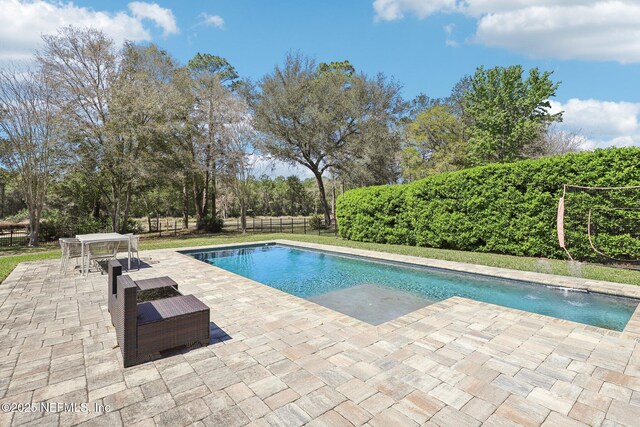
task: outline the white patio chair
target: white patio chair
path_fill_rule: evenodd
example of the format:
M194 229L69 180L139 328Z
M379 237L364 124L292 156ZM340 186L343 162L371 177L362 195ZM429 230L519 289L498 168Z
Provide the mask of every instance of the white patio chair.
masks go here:
M60 238L59 241L62 253L60 269L61 272L66 270L68 268L69 262L73 258L77 259L81 258L81 244L79 240L74 238ZM78 265L77 261L74 267Z
M67 260L67 256L68 246L66 240L67 239L61 238L60 237L59 242L61 250L61 258L59 270L61 272L65 269L65 265Z
M139 235L135 235L132 233L128 233L127 236L129 237L130 247L130 254L128 255L132 256L135 251L135 255L136 265L139 270L140 264L139 254L138 250L140 237Z
M87 242L86 249L89 265L90 267L92 263L102 271L99 264L100 261L105 261L111 259L117 259L117 255L120 250L121 241L107 241L105 242Z

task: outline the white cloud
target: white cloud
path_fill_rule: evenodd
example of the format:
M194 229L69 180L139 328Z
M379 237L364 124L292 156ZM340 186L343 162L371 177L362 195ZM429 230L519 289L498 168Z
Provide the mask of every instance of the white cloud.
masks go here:
M448 46L454 47L459 45L458 41L454 40L452 37L453 33L455 29L455 25L453 24L448 24L443 27L443 28L445 32L446 36L445 44Z
M457 13L477 19L477 29L471 40L485 45L504 48L535 57L570 59L615 61L623 63L640 62L640 2L635 0L426 0L376 0L373 4L377 20L398 20L411 13L421 19L436 13Z
M390 21L404 18L407 12L414 14L420 19L424 18L441 10L449 10L456 7L456 0L375 0L373 5L376 13L376 20Z
M71 2L54 2L42 0L27 1L19 0L0 0L0 60L29 60L36 49L41 46L41 34L55 34L58 28L69 25L84 27L90 26L103 31L119 43L125 40L138 41L149 41L153 38L143 21L150 20L166 34L173 34L178 32L178 28L172 13L169 9L164 9L152 3L133 2L129 4L131 14L125 11L113 12L100 11L85 7L77 6Z
M136 2L138 1L127 4L135 18L140 19L148 19L152 21L163 30L165 36L180 33L173 12L169 9L160 7L157 3Z
M224 27L225 23L224 19L221 16L217 15L210 15L206 13L203 13L200 15L202 19L201 23L204 25L211 26L222 29Z
M564 110L563 121L558 127L571 132L576 132L584 136L588 141L587 148L601 148L613 146L621 147L635 145L640 147L640 103L602 101L591 99L584 100L573 98L564 103L551 101L552 107L551 111L555 113Z
M628 2L600 2L589 5L540 7L531 7L503 13L486 15L480 19L475 37L476 41L486 45L505 48L536 57L549 57L563 59L610 60L623 63L640 62L640 4L632 4Z

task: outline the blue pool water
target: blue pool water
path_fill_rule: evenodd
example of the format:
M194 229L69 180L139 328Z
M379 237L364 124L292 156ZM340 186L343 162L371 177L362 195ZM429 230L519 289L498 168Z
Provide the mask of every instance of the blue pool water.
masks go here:
M302 298L311 298L334 291L364 285L371 285L403 291L434 302L456 296L546 315L619 331L623 330L639 301L632 299L551 288L541 285L510 281L497 278L382 262L366 259L276 245L184 252L198 259L229 271Z

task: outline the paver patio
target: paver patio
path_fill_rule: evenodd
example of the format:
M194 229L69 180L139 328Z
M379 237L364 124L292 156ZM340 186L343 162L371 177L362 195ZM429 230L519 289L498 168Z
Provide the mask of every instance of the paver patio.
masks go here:
M211 307L212 337L210 346L181 351L125 370L107 309L106 277L94 272L84 279L76 273L59 274L57 261L21 263L0 287L0 403L55 402L89 404L87 412L0 412L0 425L191 425L340 425L405 426L523 425L565 426L580 425L637 425L640 421L640 347L637 337L638 311L624 334L455 297L424 308L376 327L169 250L140 252L149 267L131 273L134 279L168 275L178 282L182 292L194 294ZM94 404L109 405L111 412L94 411ZM622 286L591 282L594 287Z

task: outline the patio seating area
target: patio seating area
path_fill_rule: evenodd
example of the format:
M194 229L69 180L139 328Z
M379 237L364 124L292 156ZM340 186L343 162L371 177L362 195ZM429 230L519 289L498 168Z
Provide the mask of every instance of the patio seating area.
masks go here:
M86 275L92 266L101 271L106 273L106 261L117 258L118 254L125 252L127 253L127 269L130 271L132 258L135 260L138 267L140 266L139 251L138 249L140 236L132 234L108 233L96 233L79 235L74 238L63 238L59 239L61 250L60 272L67 272L72 259L79 260L80 271L82 275ZM74 266L74 268L78 266L77 262Z
M193 295L183 295L178 292L176 283L168 277L154 278L134 282L131 277L122 275L122 267L118 261L110 260L108 264L108 278L109 308L112 323L115 327L118 344L122 353L124 368L148 361L154 353L196 343L205 346L209 343L209 329L210 309ZM162 288L172 289L178 295L137 303L137 293Z
M636 425L640 415L640 345L636 335L616 332L455 297L423 308L377 327L214 267L169 249L144 252L143 257L154 261L152 268L131 271L118 290L141 289L164 275L177 283L182 294L197 297L210 311L209 344L165 352L152 361L124 369L117 329L110 319L114 309L106 291L113 278L93 272L86 277L59 273L59 260L19 264L0 288L0 316L3 322L0 337L0 403L25 402L90 402L88 412L9 412L0 414L0 425L67 425L74 424L183 426L188 425L364 425L379 426L543 425L547 426L600 425ZM93 409L95 404L109 406L109 411Z

